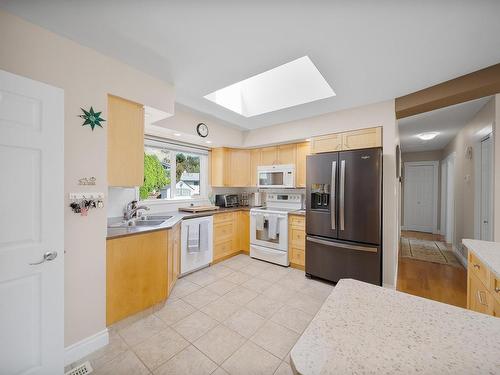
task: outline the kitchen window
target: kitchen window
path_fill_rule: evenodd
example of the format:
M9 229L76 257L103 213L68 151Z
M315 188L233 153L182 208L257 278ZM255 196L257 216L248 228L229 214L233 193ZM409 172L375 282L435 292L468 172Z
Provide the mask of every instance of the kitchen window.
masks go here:
M139 189L140 200L174 200L203 198L207 198L208 176L208 150L152 139L146 139L144 149L144 183Z

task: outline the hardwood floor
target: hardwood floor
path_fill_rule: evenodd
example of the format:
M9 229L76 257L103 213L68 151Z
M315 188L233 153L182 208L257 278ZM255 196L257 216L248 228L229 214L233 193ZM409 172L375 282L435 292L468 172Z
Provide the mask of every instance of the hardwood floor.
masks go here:
M399 257L398 264L398 271L397 290L414 295L465 308L466 306L467 282L467 272L465 268ZM442 236L427 233L413 232L401 232L406 237L411 237L428 240L442 240Z

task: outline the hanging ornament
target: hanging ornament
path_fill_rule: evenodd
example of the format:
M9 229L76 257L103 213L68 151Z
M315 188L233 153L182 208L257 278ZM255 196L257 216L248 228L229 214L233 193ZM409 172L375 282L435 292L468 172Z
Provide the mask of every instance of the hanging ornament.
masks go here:
M82 126L89 125L93 131L96 125L102 128L102 126L100 122L102 122L107 121L100 117L100 116L102 112L94 112L93 107L92 108L91 106L89 111L87 111L82 108L80 109L82 110L84 114L83 115L79 115L79 117L84 119L85 120Z

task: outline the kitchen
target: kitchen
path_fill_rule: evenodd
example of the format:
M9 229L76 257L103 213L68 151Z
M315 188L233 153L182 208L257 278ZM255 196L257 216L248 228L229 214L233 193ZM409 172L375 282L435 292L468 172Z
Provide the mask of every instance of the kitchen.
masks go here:
M283 51L270 46L255 62L241 48L257 38L246 36L248 43L232 43L230 61L224 51L208 54L203 45L219 45L213 32L226 23L232 10L215 6L217 22L194 40L184 40L189 49L170 49L176 79L162 75L170 66L165 58L152 52L155 37L123 39L103 29L103 38L94 38L78 25L74 4L17 5L7 0L0 11L0 90L2 174L6 176L4 206L0 282L4 289L2 297L0 373L71 373L230 373L295 374L384 372L389 373L498 372L499 324L495 317L499 273L496 243L468 242L471 279L481 282L470 286L481 302L464 310L396 292L399 227L398 120L403 112L437 104L418 90L452 78L457 80L483 66L496 72L496 57L473 64L452 71L448 62L433 79L417 64L412 85L388 63L401 51L396 48L369 76L378 83L369 83L356 72L354 61L370 61L369 54L343 65L350 82L341 79L321 47L297 54L282 41ZM320 91L304 101L286 93L303 93L284 85L280 94L264 89L245 105L223 102L228 96L216 94L223 87L293 64L313 68L305 80ZM208 8L186 16L181 5L167 10L180 12L165 35L182 41L186 27L179 20L192 26ZM161 30L153 15L124 4L120 18ZM500 108L498 91L479 79L466 81L470 95L494 95L494 108ZM103 5L103 12L95 12L95 31L100 28L110 9ZM434 94L462 101L454 90ZM195 51L204 56L176 59L175 55ZM235 69L211 61L219 54ZM284 9L269 5L276 21ZM290 98L289 109L274 98ZM123 30L113 17L109 17L110 26ZM161 14L167 5L157 5L154 13ZM412 13L397 8L399 18ZM457 39L467 38L468 25ZM314 20L329 12L314 12ZM331 23L313 23L310 29ZM18 226L28 219L34 225ZM260 5L246 11L264 10Z

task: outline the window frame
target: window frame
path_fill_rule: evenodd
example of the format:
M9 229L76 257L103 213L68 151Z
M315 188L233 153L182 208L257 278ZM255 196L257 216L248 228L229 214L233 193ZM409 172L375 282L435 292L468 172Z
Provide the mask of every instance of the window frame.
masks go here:
M208 149L192 145L175 143L171 141L150 137L145 137L144 142L144 148L149 147L160 148L169 151L171 160L170 167L170 198L152 199L150 198L139 200L148 204L155 203L171 203L190 202L198 200L207 200L209 188L208 184L209 176L208 160L209 156ZM198 156L200 159L200 181L199 194L194 196L181 196L177 197L176 190L177 179L176 178L176 157L177 153L184 153Z

